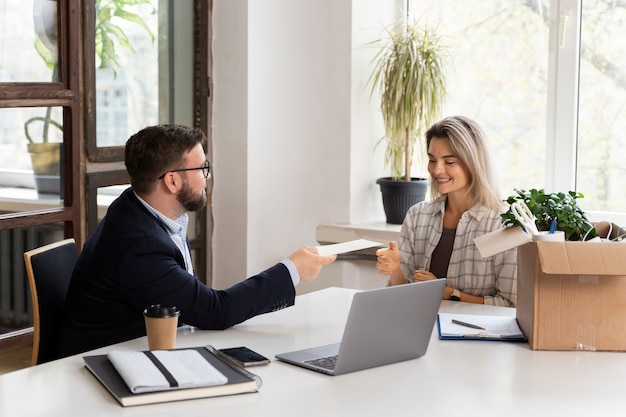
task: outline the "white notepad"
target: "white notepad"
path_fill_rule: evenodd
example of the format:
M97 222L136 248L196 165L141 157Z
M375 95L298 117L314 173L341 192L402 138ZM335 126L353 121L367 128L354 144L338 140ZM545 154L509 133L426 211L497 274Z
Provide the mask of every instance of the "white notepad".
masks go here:
M144 352L132 351L113 351L108 354L108 358L133 393L137 393L211 386L226 384L228 379L195 350L189 349L181 350L156 350L151 352L176 381L178 386L173 387L164 374Z

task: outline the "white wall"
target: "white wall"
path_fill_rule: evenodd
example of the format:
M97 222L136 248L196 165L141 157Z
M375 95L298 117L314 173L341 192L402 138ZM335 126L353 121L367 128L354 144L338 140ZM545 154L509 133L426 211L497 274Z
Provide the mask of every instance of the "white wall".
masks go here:
M370 71L369 62L374 51L364 45L380 35L382 26L396 17L403 1L383 2L388 11L381 10L381 2L374 0L214 0L213 7L214 96L213 101L213 213L215 226L213 240L213 287L224 288L273 264L303 245L316 245L315 228L322 221L353 222L385 220L375 179L383 174L381 150L374 152L375 141L383 134L376 104L369 103L369 92L364 85Z

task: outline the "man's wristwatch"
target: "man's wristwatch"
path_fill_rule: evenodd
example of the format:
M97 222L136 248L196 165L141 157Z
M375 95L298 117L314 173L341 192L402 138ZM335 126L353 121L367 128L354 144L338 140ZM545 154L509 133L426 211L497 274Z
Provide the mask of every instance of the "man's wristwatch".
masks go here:
M460 301L460 292L458 289L454 289L452 294L450 298L451 301Z

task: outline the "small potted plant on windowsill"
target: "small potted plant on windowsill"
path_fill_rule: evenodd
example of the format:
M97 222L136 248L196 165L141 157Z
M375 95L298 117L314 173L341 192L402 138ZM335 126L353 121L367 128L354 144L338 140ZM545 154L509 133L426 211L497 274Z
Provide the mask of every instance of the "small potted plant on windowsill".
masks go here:
M385 168L390 169L392 176L377 179L381 189L384 208L388 223L402 224L408 208L424 199L430 180L423 178L414 178L411 173L416 144L423 143L420 139L425 131L439 116L446 94L444 66L447 58L446 50L435 28L427 27L415 22L404 21L387 30L388 39L375 41L371 44L381 47L373 60L375 67L367 83L371 86L371 96L380 91L380 105L386 134L378 143L386 143Z
M565 234L566 240L573 241L588 240L597 236L594 226L588 220L585 213L577 204L578 198L584 198L583 194L574 191L551 193L547 193L542 189L533 189L527 190L515 189L515 194L508 197L505 201L510 205L518 201L522 201L527 205L535 219L535 223L539 231L546 231L550 229L553 219L556 219L556 230L562 230ZM522 226L515 217L511 208L501 215L505 226Z
M48 129L50 125L62 131L62 125L54 120L47 114L46 118L39 116L28 119L24 125L24 132L28 141L27 146L27 150L31 157L31 162L35 180L36 189L38 193L49 194L57 194L61 193L60 159L62 152L62 143L49 141ZM30 125L34 122L43 122L42 142L37 142L34 141L30 131Z

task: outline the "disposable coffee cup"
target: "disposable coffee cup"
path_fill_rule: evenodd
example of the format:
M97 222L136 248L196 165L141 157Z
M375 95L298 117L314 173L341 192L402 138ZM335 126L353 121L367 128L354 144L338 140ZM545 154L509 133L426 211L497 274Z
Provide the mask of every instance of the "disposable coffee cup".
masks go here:
M165 306L158 304L147 307L144 311L145 324L149 348L149 350L155 350L174 349L176 342L176 335L180 313L179 309L175 306Z
M539 231L538 234L532 236L534 242L535 241L551 241L564 242L565 240L565 235L564 231L556 231L552 233L548 231Z

